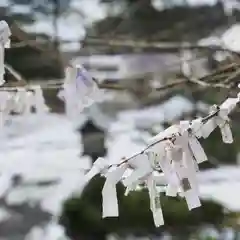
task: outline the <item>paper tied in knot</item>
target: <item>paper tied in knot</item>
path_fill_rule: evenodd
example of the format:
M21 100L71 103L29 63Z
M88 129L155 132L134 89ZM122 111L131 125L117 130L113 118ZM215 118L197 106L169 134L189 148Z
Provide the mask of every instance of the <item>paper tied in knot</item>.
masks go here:
M13 94L6 91L1 91L0 94L0 126L2 127L4 126L7 119L14 105L13 102Z
M191 50L187 49L182 49L180 53L181 55L181 70L184 76L189 77L193 76L192 75L192 71L190 63L191 59L193 58Z
M196 168L197 162L197 158L199 162L205 161L207 158L200 144L197 139L192 132L191 128L189 128L189 124L185 122L184 122L178 127L180 128L180 132L178 136L176 136L175 144L181 148L182 152L182 158L181 163L178 159L177 163L175 160L174 166L177 167L176 171L180 177L180 172L184 170L184 171L187 176L191 181L193 187L198 191L198 187L197 183L196 172L199 168Z
M165 168L162 168L165 178L166 177L168 184L167 183L166 194L168 196L175 197L179 191L180 185L180 181L175 165L181 165L182 163L182 149L178 147L172 145L168 145L167 147L166 145L166 159L168 159L167 164L168 164L168 168L164 167L167 169L165 170L163 170Z
M15 90L17 90L16 93L12 93L11 107L12 108L10 109L16 113L22 114L24 116L29 116L32 112L32 108L35 108L34 97L34 93L26 90L25 88L20 88L20 87Z
M13 97L14 103L12 109L15 113L23 113L28 100L27 95L27 91L23 88L17 88L17 90L14 94L13 92Z
M0 21L0 85L3 85L5 82L4 78L5 70L4 63L5 47L9 47L10 46L10 42L9 37L11 36L11 32L9 27L6 21Z
M9 47L9 39L11 35L11 31L9 27L9 26L6 21L2 20L1 22L0 20L0 45L2 45L4 47Z
M187 203L189 210L202 206L198 195L198 188L196 180L196 174L193 168L194 167L184 165L182 161L181 160L181 156L180 154L178 155L179 159L174 161L173 162L173 168L174 168L176 172L180 182L178 191L180 191L180 195L181 195L186 198L185 199ZM174 190L176 191L177 189L170 189L174 194ZM184 155L182 155L182 158L184 158Z
M229 115L234 109L240 101L240 95L238 95L237 98L228 98L220 105L220 109L222 109L226 110Z
M91 180L92 178L98 174L102 173L106 173L108 170L109 166L104 158L99 157L93 164L92 168L90 170L85 176L85 181L87 182Z
M15 112L16 113L22 114L24 116L29 116L29 114L31 114L33 106L34 107L36 107L34 101L34 96L33 92L28 91L24 88L23 87L19 87L15 93L12 93L12 105L11 110Z
M175 189L178 188L179 185L179 181L175 171L174 170L171 163L172 161L172 156L169 152L171 148L172 147L167 146L165 142L162 142L155 145L155 152L147 152L149 159L150 162L153 162L154 166L158 166L162 171L166 180L168 183L168 185L174 187Z
M195 159L198 164L204 162L208 160L207 156L197 137L203 136L202 135L201 129L203 125L200 118L200 120L196 120L191 122L187 121L181 121L180 124L180 131L182 135L182 139L184 141L181 143L185 143L185 152ZM187 151L186 149L187 147Z
M49 110L49 109L45 103L45 101L42 89L40 86L36 85L37 86L33 86L32 89L34 91L33 98L33 102L36 113L37 114L40 116L48 112Z
M174 146L170 148L167 148L168 152L168 156L172 161L172 166L175 171L180 183L178 187L172 184L168 184L166 194L170 196L176 196L177 192L180 190L185 197L190 210L191 209L197 207L200 203L198 196L198 188L196 174L196 160L194 156L193 152L190 146L191 139L192 137L196 138L189 129L189 123L184 122L178 126L179 130L178 135L177 133L173 142ZM189 182L191 187L191 191L184 192L184 188L182 186L182 179L187 178Z
M131 166L134 166L134 168L131 174L124 179L123 178L123 183L126 187L131 186L136 183L140 181L145 180L146 176L147 176L152 173L154 169L153 170L152 165L149 160L147 154L143 153L144 154L140 154L130 160Z
M213 130L217 127L219 127L221 132L223 142L229 144L233 142L233 138L230 126L230 120L228 116L229 112L232 107L230 104L228 104L229 108L226 107L227 104L225 102L225 107L224 105L219 107L220 106L214 105L212 107L210 113L214 114L215 112L215 116L208 120L206 124L204 124L203 129L203 137L206 138L208 137Z
M81 82L82 83L88 88L86 88L89 92L95 85L94 81L92 77L86 70L83 66L79 65L77 65L76 68L76 84L81 88L82 86ZM83 89L78 89L81 91Z
M147 178L146 183L148 189L150 201L150 208L152 212L155 226L158 227L162 225L164 225L164 220L161 206L160 197L160 192L158 192L156 187L156 183L153 176L151 175Z
M181 121L180 124L183 122L187 122L189 125L190 126L185 129L189 128L191 129L193 134L198 138L201 138L203 133L202 134L202 129L203 125L202 118L197 118L197 119L190 121Z
M67 115L74 116L76 112L80 112L85 108L91 105L95 102L100 100L100 91L96 82L88 72L80 65L76 65L78 66L69 66L66 70L66 75L65 82L63 86L64 90L60 91L58 95L60 99L65 101Z
M226 109L220 109L220 110L217 117L215 117L216 124L219 126L221 133L223 142L226 143L230 144L233 143L233 137L232 132L230 126L230 120L228 116L228 110Z

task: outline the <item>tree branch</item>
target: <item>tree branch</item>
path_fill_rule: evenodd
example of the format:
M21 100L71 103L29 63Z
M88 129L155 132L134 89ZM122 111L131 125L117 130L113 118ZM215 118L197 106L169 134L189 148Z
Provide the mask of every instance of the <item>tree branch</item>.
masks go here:
M206 45L194 44L190 43L184 44L180 42L151 42L144 40L137 40L139 41L128 39L105 39L89 37L81 42L83 43L81 44L90 45L100 45L116 47L123 47L140 48L144 49L145 48L152 48L170 51L179 51L180 49L195 50L201 50L220 51L224 51L229 52L233 54L238 54L238 52L229 49L222 46L214 45Z

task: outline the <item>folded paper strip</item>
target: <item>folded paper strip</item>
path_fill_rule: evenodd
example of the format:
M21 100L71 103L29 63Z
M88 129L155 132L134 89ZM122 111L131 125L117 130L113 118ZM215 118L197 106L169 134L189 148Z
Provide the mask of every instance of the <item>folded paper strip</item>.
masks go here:
M5 48L8 47L9 49L10 45L10 40L11 32L9 27L6 21L0 21L0 85L3 85L5 83L4 76L5 72L4 63L4 56Z
M88 72L80 65L75 66L71 66L67 67L66 72L66 76L65 81L63 86L63 90L61 90L57 96L65 102L66 113L69 117L74 118L80 112L85 108L91 105L96 101L100 100L99 89L97 84Z

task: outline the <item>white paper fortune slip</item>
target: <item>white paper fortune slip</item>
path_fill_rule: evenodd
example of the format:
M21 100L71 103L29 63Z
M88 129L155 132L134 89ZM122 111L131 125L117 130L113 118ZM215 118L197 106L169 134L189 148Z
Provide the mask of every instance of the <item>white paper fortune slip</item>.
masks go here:
M76 117L76 112L81 112L85 108L91 105L96 101L100 100L100 90L98 87L97 83L87 71L84 67L80 65L70 66L66 69L66 75L64 85L64 90L60 91L58 95L60 99L64 100L65 102L67 115L72 117Z
M183 136L185 136L186 142L187 144L188 142L189 150L194 158L197 162L198 164L204 162L208 160L207 156L197 137L202 135L201 131L201 127L204 125L199 121L195 121L191 122L187 121L181 121L180 124L180 130ZM195 135L195 131L197 132L197 136Z
M160 199L160 193L157 191L156 184L152 175L150 175L146 180L149 193L150 203L150 208L152 212L155 226L158 227L162 225L164 225L164 220L161 206Z
M188 176L189 172L182 164L175 161L174 163L174 167L175 167L181 182L180 187L181 185L181 191L186 200L189 210L202 206L199 198L197 189L195 181L192 181L191 176Z
M130 163L134 165L134 169L130 176L129 176L124 179L123 178L123 183L126 187L129 186L130 186L141 179L145 177L150 173L153 171L151 164L149 161L148 156L145 154L140 154L131 160Z
M227 100L219 107L215 106L217 105L212 106L211 112L213 113L217 111L216 116L215 116L207 121L208 122L203 125L203 137L206 138L208 137L213 130L217 127L219 127L221 132L223 142L229 144L233 142L233 138L229 122L230 122L228 115L229 113L233 108L234 102L237 102L235 101L227 101Z
M118 203L117 194L116 185L121 179L123 175L127 168L127 165L123 165L119 167L106 174L106 180L104 186L102 190L102 216L103 218L108 217L115 217L119 216Z
M5 82L4 78L5 70L4 62L5 56L5 48L10 46L10 39L11 33L10 29L6 21L0 21L0 85L3 85Z

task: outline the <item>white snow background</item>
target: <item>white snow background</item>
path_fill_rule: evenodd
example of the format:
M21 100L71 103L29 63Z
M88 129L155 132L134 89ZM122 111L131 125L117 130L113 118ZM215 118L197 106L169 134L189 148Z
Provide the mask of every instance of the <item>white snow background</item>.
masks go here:
M5 195L9 205L20 204L24 202L39 203L42 209L49 211L57 218L61 210L62 203L75 192L81 193L85 170L91 168L90 159L86 157L80 157L82 151L81 136L76 132L73 124L64 115L48 114L42 119L37 119L34 115L27 119L16 117L0 132L0 197ZM128 111L121 113L109 129L108 136L106 143L108 150L107 160L111 162L126 155L130 156L141 149L149 135L144 132L140 132L137 128L140 123L159 124L167 118L174 119L172 113L176 113L180 116L182 112L191 110L192 106L190 102L176 97L164 105L137 111ZM240 211L240 192L235 190L240 188L240 166L222 166L216 169L209 170L199 173L200 191L202 198L212 199L222 204L228 209L234 211ZM73 41L73 43L63 45L62 48L67 51L74 51L80 47L79 42L85 35L84 25L104 17L106 12L103 8L99 8L97 0L92 1L86 0L81 5L79 0L75 0L71 3L73 9L81 8L88 17L87 21L80 26L81 17L77 14L65 16L59 19L58 24L60 38L65 41ZM208 45L221 44L233 50L240 51L240 46L237 40L240 33L239 25L235 25L220 36L210 36L198 43ZM53 219L44 230L36 226L25 240L64 240L64 231ZM59 185L43 188L36 186L15 188L7 194L10 184L10 176L14 173L20 173L25 182L35 182L49 180L59 180ZM53 19L39 16L37 20L33 25L22 25L23 29L29 32L45 33L50 36L54 35L53 27L50 23ZM5 209L0 208L0 224L10 215ZM29 10L17 5L11 11L27 12ZM8 6L9 1L3 0L0 5ZM200 3L202 1L189 0L190 4ZM214 4L215 0L202 2ZM178 113L173 109L181 109ZM79 118L79 124L84 121ZM167 117L164 113L170 113ZM226 5L226 9L231 7Z

